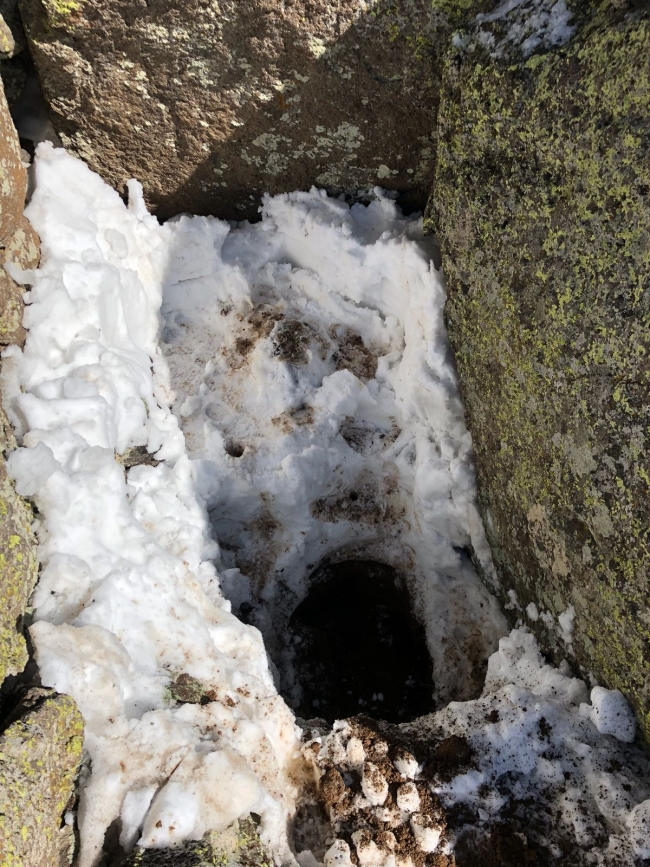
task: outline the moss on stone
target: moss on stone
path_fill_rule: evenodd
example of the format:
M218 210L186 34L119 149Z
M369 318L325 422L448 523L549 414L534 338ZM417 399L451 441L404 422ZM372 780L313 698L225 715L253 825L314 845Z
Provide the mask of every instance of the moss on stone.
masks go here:
M73 700L68 696L56 694L36 688L25 697L23 704L24 713L0 736L0 864L16 867L70 863L72 829L63 823L63 815L73 796L75 781L82 755L83 721Z
M83 8L84 0L43 0L45 8L52 19L65 19L76 13L80 12Z
M494 59L478 47L448 56L441 108L438 162L428 224L439 235L449 292L447 318L475 449L481 507L503 589L515 588L522 607L532 601L557 616L571 604L577 612L571 648L562 645L537 622L533 626L544 644L561 656L567 652L606 685L622 689L637 710L646 737L650 737L650 605L648 595L650 512L650 364L650 23L648 15L604 4L566 48L520 61Z
M180 847L166 850L137 848L127 859L123 867L273 867L273 860L266 852L260 840L256 822L250 817L236 822L224 831L208 833L202 841L190 842Z
M31 529L33 515L30 506L16 494L13 484L7 474L3 453L16 446L11 429L4 413L0 407L0 656L0 682L8 676L20 673L26 665L28 658L25 640L22 633L21 622L30 596L36 583L38 568L35 539Z

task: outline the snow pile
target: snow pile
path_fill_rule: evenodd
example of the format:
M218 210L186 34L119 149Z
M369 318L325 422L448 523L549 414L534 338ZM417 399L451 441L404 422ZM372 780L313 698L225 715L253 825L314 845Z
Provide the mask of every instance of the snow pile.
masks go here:
M571 25L572 13L567 7L565 0L503 0L492 12L478 14L474 19L479 44L486 48L494 58L501 56L508 50L515 50L525 57L540 49L547 50L559 47L567 43L576 29ZM463 38L457 35L454 43L462 48Z
M545 664L534 637L523 627L500 640L499 650L490 658L483 697L473 702L452 703L428 723L439 732L465 736L474 753L474 768L435 789L447 806L462 803L469 808L468 823L472 828L488 827L502 815L518 820L529 838L544 845L556 857L562 859L561 840L584 852L576 862L610 866L633 864L633 856L650 852L650 762L644 752L627 746L634 738L636 721L621 692L594 687L589 705L585 682L571 676L566 664L559 669Z
M498 651L491 656L482 697L469 702L452 702L444 709L398 727L360 717L338 722L327 732L315 725L303 751L319 783L335 839L323 838L319 855L325 864L351 865L353 851L360 865L392 867L397 863L415 863L434 851L446 865L445 856L454 853L458 864L493 864L495 849L508 864L517 852L523 863L564 863L569 852L571 865L627 867L650 849L650 758L629 744L634 736L634 719L620 692L594 687L589 705L586 686L563 665L558 669L545 663L533 636L523 627L500 640ZM312 861L302 853L298 861L307 867Z
M10 349L4 362L4 375L15 378L10 410L23 435L23 447L8 462L20 492L32 496L39 512L37 527L43 570L33 602L35 621L31 631L43 683L74 696L86 720L85 743L93 769L82 788L79 815L81 842L80 867L94 864L102 850L105 830L120 815L122 845L162 846L226 826L251 810L263 816L263 834L280 858L288 857L285 828L295 793L290 777L297 742L293 717L275 691L260 633L236 620L222 596L211 560L216 554L203 507L195 493L194 469L184 453L183 437L169 408L166 369L158 344L162 279L168 265L171 233L146 213L137 183L130 184L131 207L80 162L48 145L39 147L35 193L26 213L42 238L43 260L40 270L22 278L33 285L24 322L30 330L24 352ZM176 704L169 689L181 673L198 681L209 702ZM165 463L124 470L114 455L142 446Z
M291 678L291 648L281 647L289 616L308 593L310 572L327 559L373 559L394 566L405 578L420 619L426 625L437 702L479 695L486 661L507 628L495 601L478 579L465 549L471 547L489 575L492 563L477 509L470 437L466 429L443 318L444 284L433 266L420 221L403 218L392 201L377 190L371 205L351 207L316 190L265 199L262 222L232 231L222 221L185 216L172 225L173 253L164 294L164 351L170 367L171 384L189 453L200 465L199 478L220 548L224 590L235 606L262 630L268 649L281 668L284 694L292 693L297 707L300 686Z

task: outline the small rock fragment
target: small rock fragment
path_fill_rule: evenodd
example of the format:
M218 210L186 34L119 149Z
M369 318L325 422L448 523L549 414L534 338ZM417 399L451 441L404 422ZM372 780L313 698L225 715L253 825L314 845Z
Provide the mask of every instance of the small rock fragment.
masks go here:
M170 684L169 689L172 698L177 701L183 703L201 703L205 693L204 689L201 683L190 675L186 673L181 673L174 682Z

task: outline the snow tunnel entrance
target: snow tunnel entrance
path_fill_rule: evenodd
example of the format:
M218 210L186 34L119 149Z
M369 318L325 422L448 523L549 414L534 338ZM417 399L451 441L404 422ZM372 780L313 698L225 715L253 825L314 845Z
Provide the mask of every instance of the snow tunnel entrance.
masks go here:
M310 592L294 611L290 619L287 636L293 670L298 686L299 704L294 708L298 716L304 719L319 717L331 722L361 713L395 723L409 721L434 710L432 666L423 628L412 613L408 589L394 567L368 560L349 560L318 567L309 578Z

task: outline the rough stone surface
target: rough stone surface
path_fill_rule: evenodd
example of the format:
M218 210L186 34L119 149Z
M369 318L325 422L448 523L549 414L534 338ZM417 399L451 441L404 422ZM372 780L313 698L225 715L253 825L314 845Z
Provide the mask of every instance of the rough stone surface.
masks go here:
M25 287L19 284L11 278L5 269L5 263L12 263L23 269L37 268L40 257L40 242L37 234L27 219L22 217L15 232L4 249L0 249L0 345L23 344L26 336L22 323L24 305L23 298Z
M10 115L4 91L4 87L0 85L0 246L4 246L9 242L22 218L25 200L27 182L26 173L21 161L21 151L17 133Z
M499 592L514 619L523 618L557 659L567 655L606 686L622 689L635 708L647 739L650 735L650 599L648 582L650 515L650 20L647 4L637 9L620 3L603 5L565 48L518 61L495 58L479 47L452 51L447 63L440 115L440 143L429 221L440 241L448 287L447 319L476 456L480 504L502 586ZM514 589L519 608L506 594Z
M57 133L66 147L77 154L121 192L130 176L142 180L148 202L162 218L184 211L236 219L256 215L261 194L308 188L314 184L333 192L354 195L377 184L401 192L404 206L423 208L429 190L435 153L434 120L437 107L441 61L453 27L468 11L491 5L491 0L335 0L250 0L53 0L20 0L28 41Z
M70 864L74 841L72 828L63 822L65 809L73 801L75 780L82 754L83 721L72 699L43 689L33 689L28 693L19 709L20 715L0 736L0 864L21 867L53 867Z
M266 853L259 837L256 824L250 817L236 822L223 832L210 832L202 841L186 843L183 847L165 850L136 848L132 854L124 861L122 867L273 867L273 860Z
M12 109L17 105L25 89L27 81L27 66L24 54L0 62L0 75L9 107Z
M0 55L4 60L13 57L23 51L27 45L25 35L18 8L18 0L0 0L0 16L2 20L2 25L0 25Z
M7 676L21 673L28 660L27 650L22 631L22 621L29 598L37 580L38 568L35 539L31 529L33 515L30 506L15 492L13 483L8 476L3 455L16 446L9 422L0 406L0 617L0 684Z

